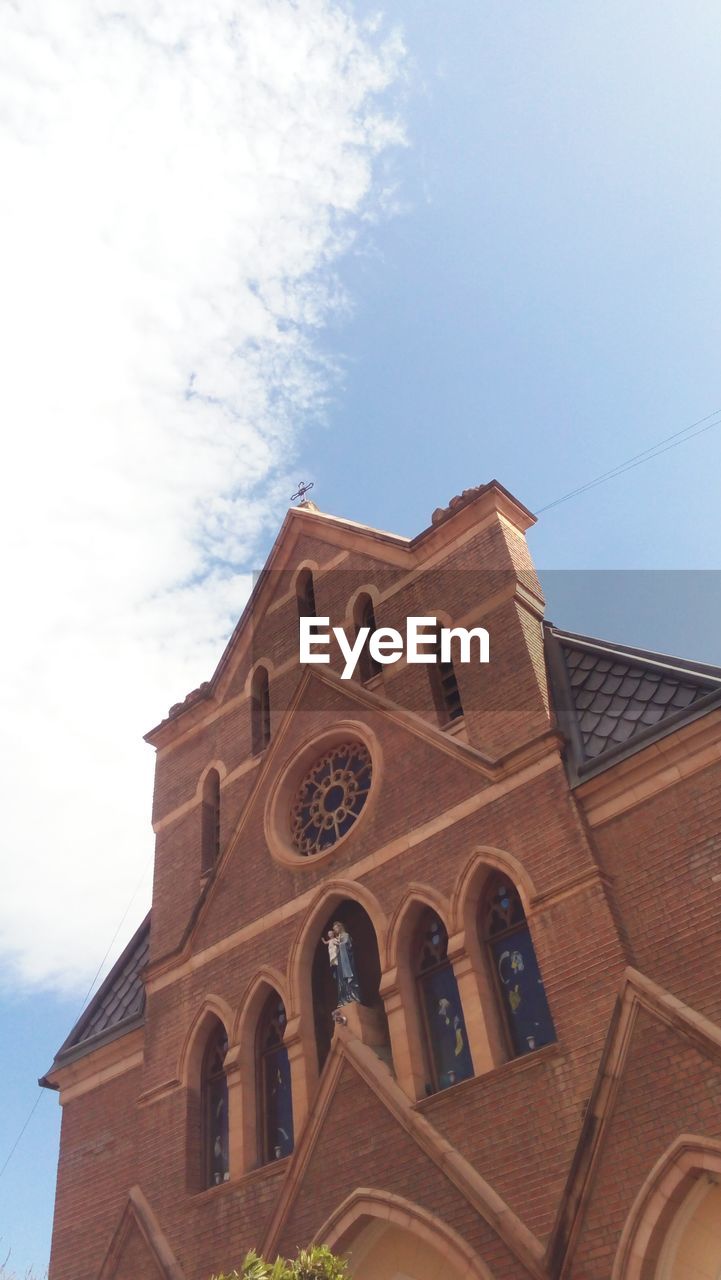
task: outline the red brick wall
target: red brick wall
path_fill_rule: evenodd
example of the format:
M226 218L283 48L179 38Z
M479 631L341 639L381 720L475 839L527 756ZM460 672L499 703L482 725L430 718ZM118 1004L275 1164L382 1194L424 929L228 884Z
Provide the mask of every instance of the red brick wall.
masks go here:
M640 1012L619 1088L618 1098L595 1177L592 1199L584 1223L573 1269L574 1280L608 1280L621 1232L636 1196L653 1166L681 1132L721 1138L721 1068L698 1052L671 1029L646 1012Z
M129 1187L137 1180L142 1158L137 1142L137 1114L135 1106L140 1087L141 1071L135 1069L67 1103L63 1109L60 1152L50 1273L54 1280L94 1280L126 1202Z
M224 782L221 794L221 846L224 850L243 819L242 837L218 875L193 937L194 965L147 999L144 1071L128 1073L67 1105L64 1116L51 1280L91 1280L117 1223L130 1184L140 1183L189 1280L237 1265L246 1249L260 1243L287 1165L272 1166L220 1187L192 1195L187 1162L198 1159L197 1133L187 1131L192 1099L174 1081L188 1030L210 992L236 1011L251 980L264 964L284 971L305 915L293 909L293 899L347 873L393 839L402 842L391 860L368 868L361 878L390 920L411 883L429 886L450 899L474 849L487 845L515 856L536 887L531 926L559 1044L421 1103L420 1108L542 1240L548 1236L598 1064L621 974L629 961L708 1016L719 1018L721 995L708 973L713 962L718 972L721 828L721 789L712 770L682 782L596 831L590 841L560 763L408 848L402 838L459 802L483 796L491 785L481 772L378 711L361 708L346 693L312 680L278 750L277 772L311 734L345 717L363 718L380 742L384 764L376 773L373 799L351 836L328 861L289 868L271 858L264 828L265 794L252 797L258 765ZM347 1067L280 1245L292 1252L357 1185L388 1189L438 1213L478 1250L497 1280L524 1276L523 1267ZM254 647L231 677L224 714L211 707L204 725L184 736L187 717L178 722L179 742L159 752L154 805L158 832L152 934L154 962L178 946L200 891L200 806L193 803L202 772L219 760L227 777L250 759L250 713L243 692L252 661L263 655L277 668L297 654L297 609L291 597L258 623ZM645 1024L635 1044L619 1114L583 1240L583 1265L590 1280L607 1280L610 1256L635 1187L677 1126L717 1126L718 1083L709 1068L668 1034ZM402 588L396 568L354 551L339 570L316 575L317 610L342 623L352 591L371 581L400 588L376 609L377 624L404 627L406 614L443 610L462 619L490 596L507 588L510 574L531 572L520 541L495 523L449 551L447 559ZM540 629L535 615L508 599L490 616L492 667L458 671L469 740L487 755L504 753L549 728ZM435 724L436 714L425 667L387 668L378 692ZM285 920L202 964L204 951L280 906ZM300 675L295 667L271 679L270 696L275 735ZM309 537L298 555L326 563L335 550ZM167 1093L137 1109L137 1092L166 1085ZM660 1107L667 1108L663 1126L653 1126ZM138 1255L136 1280L146 1280Z
M613 892L628 938L634 966L715 1022L721 1021L721 985L718 981L721 929L721 878L721 842L721 767L716 765L681 781L600 828L594 834L599 860L613 881Z

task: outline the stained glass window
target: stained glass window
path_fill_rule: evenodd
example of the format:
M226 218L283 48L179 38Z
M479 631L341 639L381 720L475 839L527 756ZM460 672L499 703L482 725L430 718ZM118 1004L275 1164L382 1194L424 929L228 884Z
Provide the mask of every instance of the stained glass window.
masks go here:
M333 748L318 759L305 776L298 790L291 814L291 828L293 841L300 854L311 855L325 851L350 830L364 806L370 789L372 772L370 755L366 747L358 742L345 742Z
M481 905L483 935L488 946L513 1050L517 1057L555 1041L555 1031L526 917L517 889L505 876L495 875L489 885Z
M218 1024L207 1045L203 1064L202 1085L204 1120L204 1155L207 1186L217 1185L227 1180L229 1176L228 1147L228 1092L224 1061L228 1046L227 1035L222 1025Z
M416 974L433 1078L432 1087L436 1090L444 1089L473 1075L473 1068L458 987L451 963L447 958L448 938L446 928L438 916L429 909L424 912L418 928L416 946Z
M293 1124L290 1067L287 1049L282 1043L286 1024L286 1015L283 1001L274 993L267 1001L259 1024L258 1035L258 1069L261 1161L266 1163L289 1155L293 1149Z

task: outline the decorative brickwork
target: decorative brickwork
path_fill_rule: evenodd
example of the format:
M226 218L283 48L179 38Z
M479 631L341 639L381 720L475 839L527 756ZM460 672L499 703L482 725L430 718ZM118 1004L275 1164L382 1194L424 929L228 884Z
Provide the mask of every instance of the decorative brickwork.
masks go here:
M494 1280L650 1280L672 1254L679 1280L688 1280L679 1221L721 1141L721 672L544 628L542 595L523 536L533 517L492 481L441 507L430 527L411 540L325 515L311 504L289 511L250 601L213 675L146 736L158 752L153 810L156 858L152 913L61 1050L43 1082L59 1090L64 1112L50 1280L200 1280L235 1267L249 1247L287 1251L318 1237L350 1252L352 1275L387 1280L402 1266L427 1280L433 1258L448 1258L449 1275ZM403 661L343 682L340 652L324 667L298 665L298 587L312 570L313 608L354 637L360 599L379 625L404 629L409 614L490 631L491 663L454 666L462 715L440 724L427 669ZM315 850L292 845L292 815L301 782L346 743L354 743L373 776L361 806L350 796L357 773L337 761L305 805L342 836ZM209 1036L223 1030L228 1178L207 1187L202 1066ZM320 935L336 919L352 934L368 1005L327 1006L332 956ZM429 917L438 922L449 989L427 991L418 978L418 929ZM258 1029L272 1002L284 1015L280 1083ZM207 778L214 771L213 857L207 857ZM272 1097L285 1137L271 1140L264 1100ZM513 1016L526 995L543 1034ZM487 910L500 889L501 926L490 928ZM261 722L257 714L259 669L267 673ZM432 1033L451 1036L436 1061ZM463 1011L451 1018L448 990Z

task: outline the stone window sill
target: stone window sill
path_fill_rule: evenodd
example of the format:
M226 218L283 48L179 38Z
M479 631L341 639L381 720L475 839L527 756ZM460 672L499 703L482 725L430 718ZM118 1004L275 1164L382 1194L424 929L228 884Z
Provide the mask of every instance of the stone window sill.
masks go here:
M459 1092L467 1091L481 1081L494 1078L502 1074L515 1073L531 1068L548 1060L565 1058L565 1053L557 1041L523 1055L509 1060L479 1075L475 1075L416 1101L414 1105L415 1110L423 1111L432 1107L434 1103L452 1094L456 1096Z

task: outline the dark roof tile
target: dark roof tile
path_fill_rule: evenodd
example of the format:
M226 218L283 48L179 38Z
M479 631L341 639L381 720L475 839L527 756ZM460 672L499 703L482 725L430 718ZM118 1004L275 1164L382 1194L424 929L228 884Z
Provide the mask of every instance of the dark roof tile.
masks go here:
M642 747L691 718L721 704L721 668L682 660L638 649L626 649L594 638L571 634L547 625L545 629L548 663L557 714L568 739L567 765L575 783L633 751Z
M141 974L149 959L150 917L149 914L134 935L56 1055L56 1066L75 1058L137 1025L142 1019L145 1003L145 992Z

